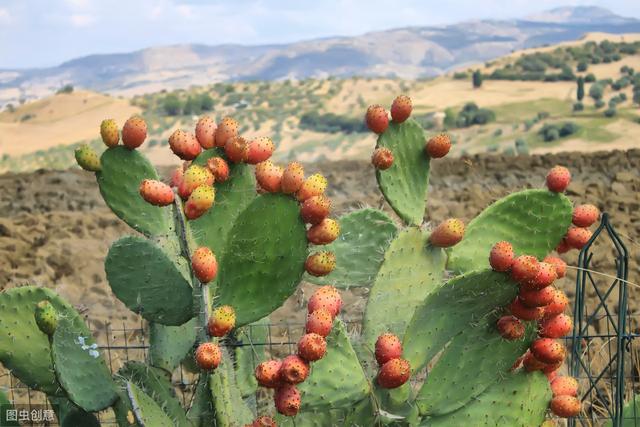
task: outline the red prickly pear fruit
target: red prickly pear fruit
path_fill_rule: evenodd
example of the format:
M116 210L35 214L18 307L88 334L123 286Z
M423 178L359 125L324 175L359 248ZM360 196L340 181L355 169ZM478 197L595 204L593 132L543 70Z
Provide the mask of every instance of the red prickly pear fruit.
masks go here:
M565 277L566 273L567 264L560 258L555 256L548 256L544 258L543 262L545 262L554 266L556 271L556 274L557 278L561 278Z
M235 327L236 317L235 310L229 304L215 308L207 323L209 335L216 337L221 337L225 335Z
M375 357L379 366L382 366L390 360L400 358L402 354L402 343L396 335L389 333L385 333L378 337L375 344Z
M374 167L379 170L384 170L388 169L392 166L394 161L394 157L392 151L384 147L375 149L372 155L371 161Z
M511 314L519 319L527 321L538 320L542 318L545 310L544 307L528 307L524 305L520 299L517 296L508 308Z
M335 220L330 218L326 218L319 223L307 230L307 238L309 242L315 245L325 245L334 241L338 236L340 232L340 228L339 223Z
M295 416L299 412L301 401L301 397L299 392L295 385L286 384L277 389L274 395L274 401L276 409L280 414L291 417Z
M572 222L575 226L580 227L589 227L595 223L598 219L600 215L599 209L595 206L591 204L583 204L574 208L572 218Z
M568 305L569 304L569 300L565 293L561 290L555 288L553 295L552 301L545 307L545 316L551 316L563 313Z
M566 241L567 240L563 238L556 248L556 252L560 254L563 254L567 252L572 249L568 244Z
M523 362L523 367L527 372L540 371L547 367L547 364L540 362L537 358L536 360L535 356L528 350L524 357Z
M215 132L214 142L217 147L225 147L228 140L234 137L238 136L238 131L239 125L237 121L230 117L224 117L218 125Z
M160 206L166 206L174 202L174 193L170 186L160 181L156 180L145 179L142 182L139 189L140 194L144 200L153 205Z
M544 262L538 262L538 271L534 279L532 280L520 283L521 290L530 291L536 290L540 290L552 284L556 280L557 276L556 270L554 265Z
M342 299L338 290L334 286L326 285L319 288L313 293L308 302L308 312L312 313L320 308L328 310L332 319L338 315L342 306Z
M511 269L515 259L513 247L509 242L505 241L500 241L495 244L492 248L490 252L489 258L489 262L491 266L494 271L505 272Z
M429 237L430 242L433 246L445 248L453 246L461 241L464 237L465 225L460 219L454 218L449 218L438 225L431 233Z
M544 363L549 364L554 364L564 360L566 353L565 347L557 340L549 338L538 338L531 344L530 349L535 358Z
M501 317L497 322L497 327L498 331L503 338L511 341L520 339L524 336L525 330L525 326L517 317L510 315Z
M438 135L431 137L427 142L425 146L425 151L428 157L433 158L441 158L447 155L450 150L451 146L451 140L448 134L439 134Z
M567 232L565 239L568 246L575 249L582 249L588 242L592 238L592 233L589 229L580 227L571 226Z
M201 216L205 213L212 207L215 200L215 190L212 186L206 185L201 185L194 190L189 197L184 207L185 215L190 221Z
M396 97L392 103L390 110L391 116L393 121L397 123L401 123L405 121L410 117L412 110L412 103L411 98L405 95L401 95Z
M320 174L314 174L305 179L300 188L296 193L296 197L298 201L303 202L308 199L314 196L322 195L326 189L328 183L325 177Z
M182 180L178 188L178 193L182 199L187 199L195 189L203 185L211 186L214 182L214 176L207 168L197 165L192 165L187 168L182 177Z
M309 364L298 355L289 355L283 359L279 374L281 381L291 384L298 384L304 381L308 377L309 371Z
M101 122L100 131L101 136L102 140L107 147L113 147L118 145L120 136L118 127L116 121L113 119L106 119Z
M280 191L283 173L284 172L282 166L274 165L270 160L266 160L256 165L255 172L256 179L261 188L268 192L274 193Z
M310 275L318 277L327 275L333 271L335 267L336 263L336 258L333 252L322 251L324 252L317 252L309 256L305 262L305 269Z
M314 196L307 199L303 202L300 210L302 218L305 223L316 224L320 223L323 220L330 214L331 208L331 200L324 195L317 195L319 196Z
M556 289L551 286L548 286L544 288L539 290L529 290L521 289L518 295L519 299L525 306L530 307L542 307L546 306L552 302L555 294Z
M333 318L330 312L327 309L321 308L316 310L315 310L308 315L305 327L306 333L314 333L326 338L329 334L331 330L333 322Z
M546 316L540 321L539 330L539 334L541 337L552 338L561 338L569 334L573 327L572 319L567 315L562 313L552 316Z
M204 283L208 283L215 279L218 269L218 264L214 253L207 247L202 246L194 251L191 258L191 263L193 271L200 282Z
M171 150L180 158L184 160L193 160L201 153L202 149L194 134L178 129L173 132L169 138L169 145Z
M268 388L274 388L278 387L281 383L279 373L282 365L282 361L276 359L272 359L258 364L255 370L255 377L258 383L262 386Z
M548 380L549 383L551 384L557 377L557 371L554 370L554 371L549 372L545 372L543 371Z
M204 149L210 149L215 147L215 136L217 128L216 124L212 117L208 116L201 116L198 121L195 128L195 136L200 146Z
M386 110L382 106L378 105L372 105L368 107L365 116L365 121L368 128L373 132L377 134L381 134L388 128L389 122L389 118Z
M300 357L308 362L311 362L319 360L325 355L327 346L326 341L321 335L314 333L308 333L303 335L299 341L297 347L297 353Z
M391 389L399 387L407 382L410 376L411 371L409 362L407 360L400 358L396 358L388 361L381 367L377 377L377 382L382 388Z
M561 396L565 395L570 396L578 396L578 391L579 385L576 379L572 377L566 376L557 376L551 383L551 389L554 396Z
M208 371L216 369L219 365L221 361L222 356L221 351L218 345L210 342L202 343L197 347L195 354L195 359L198 366L203 370Z
M254 427L277 427L276 423L271 417L267 416L262 416L254 420L254 421L251 426Z
M253 140L248 143L247 155L246 159L247 163L255 165L270 158L275 149L275 146L272 140L268 137L260 137Z
M130 149L134 149L140 146L146 138L147 134L147 124L140 116L133 116L126 121L121 132L123 144Z
M214 157L207 160L207 167L211 172L214 176L216 182L224 182L228 180L230 171L228 163L221 157Z
M248 152L248 146L246 141L243 137L237 136L229 138L224 146L225 153L228 160L234 163L240 163L246 161Z
M520 284L523 284L531 282L536 278L539 270L539 262L535 257L527 255L521 255L515 259L511 269L511 276L513 280Z
M548 375L559 370L563 363L563 361L562 361L555 363L551 364L547 364L542 368L542 372L546 375Z
M281 185L283 193L288 194L292 194L297 192L302 187L304 180L304 168L300 163L296 162L291 162L285 169L283 173Z
M184 169L182 166L178 166L180 167L175 168L171 175L170 182L170 186L173 187L178 188L182 182L183 181Z
M571 176L570 172L566 167L560 166L554 166L548 173L546 177L546 184L549 190L553 192L564 192L568 186L571 180Z
M559 396L553 397L550 403L550 408L553 414L559 417L563 418L567 418L574 417L580 414L581 410L581 404L580 400L576 397L572 396L563 395Z

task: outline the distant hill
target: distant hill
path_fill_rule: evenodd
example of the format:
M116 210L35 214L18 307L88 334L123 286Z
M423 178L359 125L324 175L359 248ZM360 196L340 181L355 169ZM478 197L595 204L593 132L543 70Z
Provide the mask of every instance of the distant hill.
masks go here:
M640 32L640 20L619 16L605 9L594 7L564 7L521 19L499 21L495 20L474 21L435 27L430 26L403 28L369 33L354 37L335 37L278 45L245 46L237 45L185 45L156 47L128 53L93 55L72 60L51 68L21 70L0 70L0 106L21 99L32 99L49 95L65 84L113 94L129 95L207 84L219 81L297 79L354 76L397 77L408 79L437 76L449 70L499 57L516 50L578 39L588 32L605 32L615 34Z

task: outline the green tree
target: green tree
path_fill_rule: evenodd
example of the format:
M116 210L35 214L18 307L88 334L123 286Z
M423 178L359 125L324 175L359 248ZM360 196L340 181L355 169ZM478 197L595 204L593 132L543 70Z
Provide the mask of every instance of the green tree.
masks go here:
M207 93L203 93L200 97L200 109L203 111L212 111L214 106L214 102L212 97Z
M482 85L483 78L481 73L480 70L477 70L473 72L472 77L472 83L474 88L480 88Z
M199 101L199 100L192 96L189 96L187 99L183 108L183 115L199 114L201 111L201 105Z
M589 90L589 95L593 100L597 102L603 98L603 93L604 91L602 85L598 83L594 83L596 84L592 84Z
M584 79L581 77L580 76L577 80L577 100L581 102L584 97Z
M587 70L588 66L587 62L585 61L581 61L577 64L577 68L576 68L578 72L583 72Z
M179 114L181 109L181 105L180 101L177 96L178 95L172 94L168 94L163 101L163 108L166 114L170 116L175 116Z

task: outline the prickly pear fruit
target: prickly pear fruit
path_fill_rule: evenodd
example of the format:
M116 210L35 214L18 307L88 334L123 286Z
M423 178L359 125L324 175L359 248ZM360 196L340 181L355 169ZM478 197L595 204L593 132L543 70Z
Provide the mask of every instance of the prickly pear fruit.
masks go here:
M327 346L326 341L322 336L315 333L308 333L303 335L299 341L297 347L297 353L300 357L308 362L311 362L319 360L325 355Z
M325 245L334 241L338 236L340 232L340 228L339 223L335 220L330 218L326 218L318 224L314 225L307 230L307 240L314 245Z
M203 370L208 371L216 369L220 364L222 355L219 347L216 343L206 342L200 344L197 348L195 354L195 359L198 366Z
M314 196L322 195L326 189L327 185L327 181L325 177L320 174L315 174L308 177L302 184L300 188L296 193L296 197L298 201L302 202Z
M332 319L336 317L340 311L342 306L342 299L338 290L334 286L326 285L319 288L313 293L308 302L308 312L311 313L319 309L326 309L331 314Z
M142 196L144 200L153 205L160 206L166 206L174 202L174 193L170 186L160 181L156 180L145 179L141 182L139 190L140 195Z
M227 162L221 157L214 157L207 160L207 167L215 177L215 182L225 182L229 177L230 170Z
M550 338L538 338L531 344L530 349L535 358L544 363L549 364L553 364L563 361L566 354L566 349L560 342Z
M524 357L523 361L523 365L524 369L528 372L541 371L548 366L548 365L536 359L534 355L528 350Z
M283 173L281 185L283 193L288 194L292 194L297 192L301 187L304 181L304 171L303 167L300 163L296 162L292 162L285 168Z
M451 140L448 134L439 134L438 135L431 137L427 142L425 146L425 150L429 158L441 158L447 155L450 150L451 146Z
M599 209L595 206L591 204L583 204L574 208L572 218L572 222L575 226L580 227L589 227L595 223L598 219L600 215Z
M308 377L309 371L309 366L307 362L298 355L289 355L283 359L280 371L280 380L290 384L298 384L304 381Z
M588 242L592 236L592 232L587 228L571 226L567 232L565 239L568 246L575 249L582 249Z
M546 177L546 184L549 190L553 192L564 192L568 186L571 180L571 176L570 172L566 167L560 166L554 166L548 173Z
M236 317L235 310L230 305L225 305L219 307L214 310L208 321L208 331L211 336L220 337L225 335L235 327Z
M373 165L376 169L383 170L389 169L393 165L394 159L393 154L391 150L385 147L381 147L376 149L375 149L372 155L371 161Z
M240 163L246 161L247 156L248 152L248 147L247 143L245 139L239 136L236 136L229 138L224 146L225 153L229 161L236 163Z
M515 340L520 339L524 336L525 328L523 323L519 319L512 315L500 317L497 322L497 329L501 336L507 340Z
M577 396L579 386L577 381L575 378L567 376L558 376L555 380L551 382L551 389L554 396L560 396L564 395L573 396Z
M234 137L238 136L238 130L239 126L237 121L230 117L224 117L218 125L216 129L215 134L214 141L216 146L221 147L225 147L228 140Z
M572 318L562 313L552 316L545 316L540 322L539 334L541 337L554 338L561 338L569 334L573 327Z
M411 114L412 110L412 101L407 95L401 95L396 97L392 103L390 110L391 116L393 121L397 123L401 123L407 120Z
M75 158L79 166L86 171L97 172L101 170L101 166L100 159L95 151L88 144L83 144L75 150Z
M218 269L218 264L214 253L207 247L202 246L194 251L191 258L191 262L194 273L200 282L204 283L208 283L215 279Z
M538 271L534 279L529 281L525 281L520 283L520 289L524 291L531 291L540 290L550 285L554 282L557 277L555 266L551 264L544 262L538 262Z
M555 370L551 372L545 372L545 376L546 376L549 383L550 385L557 377L557 371Z
M169 145L171 150L180 158L184 160L193 160L202 152L202 148L194 134L178 129L173 132L169 138Z
M567 244L566 239L563 238L558 245L555 250L560 254L562 254L567 252L572 248Z
M258 383L262 386L268 388L276 388L281 384L279 375L280 369L282 365L282 361L276 359L272 359L258 364L255 370L255 377Z
M274 401L276 409L280 414L292 417L296 415L300 409L301 397L299 392L295 385L286 384L277 389L274 395Z
M555 363L549 364L544 364L546 365L542 368L542 372L546 375L549 375L554 372L557 372L558 368L559 370L563 363L563 361L560 361Z
M521 289L518 295L520 300L525 306L530 307L544 307L552 302L555 294L555 290L552 286L548 286L539 290L529 290Z
M565 276L566 275L566 271L567 265L561 258L554 256L548 256L543 259L543 262L545 262L554 266L556 271L556 274L557 278L561 278Z
M552 301L546 306L544 310L546 316L550 316L559 314L564 312L569 303L568 297L566 295L562 290L555 289L553 295Z
M102 140L107 147L113 147L118 145L120 136L119 135L119 130L116 121L113 119L106 119L101 122L100 131L101 136Z
M267 416L260 416L252 423L252 427L277 427L276 423L271 417Z
M544 314L544 307L528 307L524 305L520 299L517 296L509 306L508 309L511 314L519 319L528 321L541 319Z
M270 160L266 160L256 165L255 172L256 179L261 188L268 192L274 193L280 191L283 172L283 167L275 165Z
M329 334L331 330L333 322L333 318L330 312L327 309L321 308L314 311L308 315L307 320L305 326L306 333L315 333L321 336L326 338Z
M270 158L276 148L272 140L268 137L259 137L252 140L248 143L246 162L255 165Z
M438 247L450 247L460 242L464 236L465 226L461 220L456 218L449 218L438 225L431 233L429 237L429 240L432 245Z
M187 199L196 188L203 185L212 186L214 181L214 177L210 170L204 167L197 165L192 165L187 168L182 177L182 180L178 188L178 193L182 199Z
M34 315L36 323L39 329L44 333L48 335L53 335L57 326L58 322L58 315L57 311L49 301L44 300L39 302L36 306Z
M386 110L380 105L372 105L368 107L365 116L365 121L368 128L373 132L377 134L381 134L388 128L389 122L389 118Z
M184 207L185 215L189 220L197 219L209 210L212 206L215 200L215 190L212 186L206 185L201 185L194 190L189 197Z
M513 280L521 284L531 283L537 276L539 269L539 262L535 257L527 255L521 255L515 259L511 269L511 276Z
M402 354L402 345L400 339L396 335L389 333L385 333L378 337L375 344L375 357L379 366L382 366L390 360L400 358Z
M573 417L579 415L581 411L581 403L579 399L573 396L562 395L560 396L553 397L550 403L550 407L553 414L559 417L566 418Z
M147 124L140 116L133 116L126 121L121 131L123 144L130 149L134 149L140 146L146 138L147 134Z
M183 180L184 170L183 166L179 166L173 170L170 180L170 186L173 187L178 188L182 182Z
M317 195L319 196L314 196L307 199L303 202L300 210L302 218L305 223L318 224L330 214L331 208L331 202L329 198L324 195Z
M377 377L377 382L382 388L391 389L399 387L408 381L410 374L410 365L408 361L400 358L392 359L387 362L381 367Z
M500 241L495 244L492 248L490 252L489 258L489 262L491 266L494 271L505 272L511 269L511 267L515 260L513 247L509 242L505 241Z
M210 149L215 147L215 136L217 128L216 124L212 117L208 116L201 116L198 121L195 128L195 136L200 146L204 149Z
M310 255L305 262L305 270L310 274L317 277L324 276L330 273L335 268L336 262L336 258L333 252L324 251L322 252L317 252Z

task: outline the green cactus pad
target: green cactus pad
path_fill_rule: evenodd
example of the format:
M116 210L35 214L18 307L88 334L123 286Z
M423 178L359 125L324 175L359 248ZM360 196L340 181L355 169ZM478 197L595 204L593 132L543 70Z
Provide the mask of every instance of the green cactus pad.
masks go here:
M85 411L74 404L68 399L60 397L49 397L50 402L56 413L60 427L76 427L80 426L85 427L100 427L100 423L94 414ZM5 426L1 422L0 425Z
M462 241L450 249L448 268L458 272L464 272L489 267L488 257L492 246L499 241L508 241L513 245L516 255L533 255L542 259L560 243L571 223L573 207L571 201L562 194L539 189L533 189L512 194L493 203L468 224Z
M146 394L137 386L131 382L127 382L126 388L136 420L137 420L141 427L174 427L175 425L170 418L166 415L162 409L151 397Z
M457 411L442 416L430 418L423 422L422 426L435 427L466 426L497 426L524 427L539 426L543 421L550 400L551 394L546 377L540 372L527 373L520 372L513 374L508 374L500 381L493 385L470 403Z
M208 427L212 425L210 421L214 419L215 415L211 401L211 393L209 387L209 375L205 373L199 377L191 403L191 405L187 412L187 417L191 422L194 427Z
M196 337L196 319L192 319L185 324L178 326L166 326L155 323L150 323L150 338L149 361L151 365L165 370L170 373L175 369L186 356L195 343Z
M315 277L305 273L305 281L317 284L330 284L339 288L346 288L360 286L369 286L373 283L384 258L384 253L397 233L397 227L391 218L383 212L376 209L366 208L341 216L339 220L341 232L339 237L329 245L324 246L323 250L334 252L337 260L335 269L327 276Z
M53 305L60 317L67 317L78 328L82 327L88 333L81 317L73 307L49 289L30 286L13 288L0 293L0 362L28 387L34 389L42 391L49 395L56 395L62 392L56 379L51 357L49 338L37 326L34 314L37 305L40 301L47 300Z
M83 409L90 412L102 410L111 405L117 398L116 386L112 380L110 372L104 360L101 356L94 339L85 327L79 328L66 318L61 318L52 339L51 345L54 367L58 379L71 401ZM86 380L91 377L91 381Z
M145 201L139 194L140 183L145 179L159 179L156 171L146 158L138 150L130 150L122 146L118 146L106 150L101 157L102 170L96 174L101 194L107 204L114 213L134 229L148 236L168 234L172 225L170 208L153 206Z
M0 426L13 427L19 427L19 423L16 421L11 421L7 420L7 410L13 410L14 408L12 404L9 400L5 392L0 389Z
M417 307L405 334L403 344L403 355L410 363L413 371L417 371L433 358L453 337L511 302L518 292L516 284L510 280L507 274L495 272L490 270L484 270L469 273L453 278L427 297L421 305Z
M152 242L144 238L135 236L125 236L113 244L110 249L105 262L105 269L108 281L115 295L131 310L142 315L145 319L165 325L174 326L182 325L193 317L193 306L192 289L176 266L162 249Z
M252 423L253 419L253 415L243 400L237 385L233 366L233 362L224 348L222 351L222 361L217 369L209 375L210 380L209 384L216 420L221 426L241 426Z
M640 394L634 394L632 399L631 399L624 404L622 415L622 422L621 427L635 427L640 425ZM613 425L611 420L608 420L603 427L612 427Z
M118 398L112 406L112 409L114 413L116 422L119 427L142 427L137 421L133 412L133 408L126 389L126 381L118 388ZM117 377L115 382L118 382Z
M435 366L430 370L426 380L415 399L421 414L432 416L442 415L459 409L507 374L514 363L527 349L537 333L535 322L528 322L524 339L508 341L500 336L495 327L498 316L488 316L476 325L470 326L452 339L440 356Z
M394 156L394 163L389 169L376 172L378 184L387 201L403 221L410 225L418 225L422 223L426 206L426 196L429 177L430 161L424 150L426 142L426 136L421 126L414 119L409 119L400 124L391 122L387 130L378 137L377 147L384 147L390 149Z
M402 232L391 243L385 254L384 259L371 290L365 311L363 326L363 333L366 343L372 346L380 334L387 332L392 332L399 336L403 335L405 329L413 314L415 309L425 297L439 287L443 281L446 258L442 249L426 245L429 237L416 228L409 228Z
M330 334L327 338L327 350L325 356L320 360L313 363L311 372L307 380L298 386L302 396L302 409L306 411L316 409L328 409L349 408L355 403L366 397L370 391L370 386L347 334L345 327L341 320L337 319Z
M255 367L267 358L265 352L266 346L261 344L268 342L269 328L269 319L268 317L236 330L235 337L239 343L243 344L235 348L235 367L237 384L242 396L245 397L255 394L258 384L255 378ZM262 345L253 345L259 343Z
M334 426L367 427L378 424L372 424L372 409L368 397L360 402L353 402L350 407L337 409L323 408L300 411L295 417L288 417L278 414L274 418L278 426L283 427L323 427Z
M220 271L217 283L217 304L222 305L230 305L235 309L237 317L235 324L239 327L258 320L266 316L281 305L295 291L304 271L304 263L307 256L307 243L305 226L300 217L298 202L291 197L280 194L265 194L259 196L239 215L228 236L228 242L220 266Z
M411 384L407 383L395 389L382 389L376 382L375 397L378 408L382 409L378 412L377 417L383 425L392 425L413 426L418 424L420 419L420 415L414 400Z

